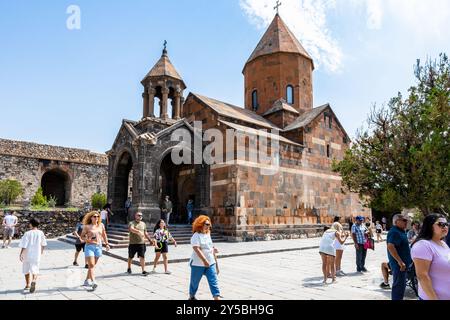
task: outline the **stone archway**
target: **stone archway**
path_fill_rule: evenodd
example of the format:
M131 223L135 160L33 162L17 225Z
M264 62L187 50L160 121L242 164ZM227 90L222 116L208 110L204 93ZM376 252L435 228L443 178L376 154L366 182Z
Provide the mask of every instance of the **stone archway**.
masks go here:
M178 187L178 191L180 202L180 206L181 206L179 211L180 215L180 220L183 222L187 222L188 218L187 211L186 207L188 200L193 200L196 204L196 197L195 178L192 174L185 177L181 176L180 181Z
M170 152L163 156L160 166L159 174L157 182L158 197L161 204L164 199L165 195L168 195L173 204L173 213L170 219L172 224L183 224L187 222L186 206L188 198L193 198L195 201L195 172L194 165L185 165L187 164L175 165L172 161Z
M125 203L128 197L128 196L132 197L133 174L133 160L132 156L129 152L125 151L121 155L118 159L115 167L113 179L113 187L112 210L115 216L111 217L112 221L120 223L126 223L128 218L125 209Z
M41 180L41 186L43 190L43 194L48 198L52 197L56 198L56 206L63 206L68 203L70 203L71 191L71 183L69 175L65 172L61 170L56 169L52 169L44 173Z

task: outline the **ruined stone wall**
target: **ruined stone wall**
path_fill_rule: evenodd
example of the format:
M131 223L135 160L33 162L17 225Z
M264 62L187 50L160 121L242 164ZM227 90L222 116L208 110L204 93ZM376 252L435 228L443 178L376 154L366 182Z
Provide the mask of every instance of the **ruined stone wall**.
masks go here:
M107 165L107 158L105 154L96 153L86 150L80 149L46 145L28 142L0 139L0 155L9 155L35 159L58 160L73 163L80 163L102 165Z
M73 206L82 207L86 202L90 203L92 194L98 192L102 192L106 194L108 173L106 155L92 153L88 151L82 150L43 145L32 143L15 141L0 139L0 180L7 179L14 179L20 182L24 190L24 195L17 200L17 204L23 204L29 202L39 187L41 186L42 178L46 172L56 171L67 177L68 185L66 192L70 193L68 203Z
M77 212L58 211L50 212L33 212L24 210L22 211L17 211L15 215L18 219L18 224L15 229L15 233L14 238L17 239L22 237L25 232L29 230L29 221L33 218L38 218L40 222L39 229L43 231L47 238L57 238L73 232L78 221L83 214L81 211ZM0 221L2 221L4 216L4 212L0 211ZM3 237L3 232L1 232L0 237Z

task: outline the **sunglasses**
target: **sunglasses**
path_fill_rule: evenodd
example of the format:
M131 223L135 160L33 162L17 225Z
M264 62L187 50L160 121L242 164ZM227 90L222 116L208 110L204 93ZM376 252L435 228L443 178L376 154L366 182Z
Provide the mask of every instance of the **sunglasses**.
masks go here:
M208 223L205 223L204 226L208 226L208 227L212 225Z
M436 223L439 227L444 228L449 227L449 223L447 222L439 222L437 223Z

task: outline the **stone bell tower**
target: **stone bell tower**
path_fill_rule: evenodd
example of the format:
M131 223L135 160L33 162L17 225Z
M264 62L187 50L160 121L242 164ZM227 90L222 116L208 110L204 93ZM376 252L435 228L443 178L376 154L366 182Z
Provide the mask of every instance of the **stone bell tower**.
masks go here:
M313 76L314 64L311 57L288 27L277 12L272 22L245 65L243 72L245 79L245 107L263 116L271 109L278 100L282 99L300 114L311 110L313 106Z
M187 87L181 77L169 59L166 47L167 42L165 41L161 58L159 60L141 82L144 87L143 100L143 118L152 117L156 117L154 105L155 103L155 98L159 98L160 113L158 118L166 119L171 118L176 120L181 118L182 111L181 109L184 103L183 92ZM172 110L172 114L168 115L168 107L169 99L171 100Z

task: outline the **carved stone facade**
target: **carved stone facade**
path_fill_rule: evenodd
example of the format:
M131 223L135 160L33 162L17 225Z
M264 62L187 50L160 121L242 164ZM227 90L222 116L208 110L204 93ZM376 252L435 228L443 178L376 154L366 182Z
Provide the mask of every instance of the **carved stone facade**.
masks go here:
M168 194L174 204L174 222L184 222L182 216L185 212L183 204L190 198L195 199L197 204L196 211L208 213L209 205L205 190L209 190L207 180L208 172L200 165L173 165L171 158L171 151L179 143L171 140L171 133L178 129L182 129L193 136L193 127L185 120L175 121L171 119L155 118L146 117L139 122L124 120L123 124L112 149L108 152L109 164L108 197L116 214L113 218L118 222L124 222L131 217L126 216L124 206L127 196L131 194L133 208L132 212L140 211L144 213L144 221L153 223L160 218L160 205L164 196ZM132 179L128 179L132 172Z

